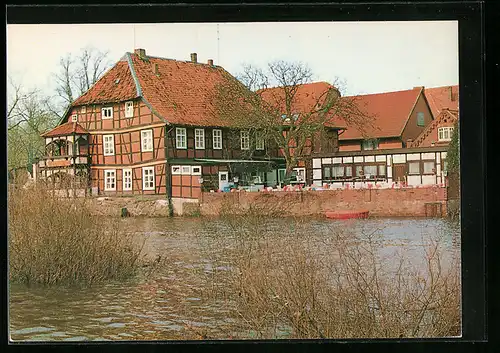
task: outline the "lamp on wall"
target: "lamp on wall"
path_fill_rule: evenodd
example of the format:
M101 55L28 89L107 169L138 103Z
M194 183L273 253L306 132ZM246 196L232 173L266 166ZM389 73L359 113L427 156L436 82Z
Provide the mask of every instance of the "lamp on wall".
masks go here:
M201 176L199 179L198 177L198 181L201 185L202 184L204 180L203 179Z
M236 175L233 179L233 182L237 183L239 179Z

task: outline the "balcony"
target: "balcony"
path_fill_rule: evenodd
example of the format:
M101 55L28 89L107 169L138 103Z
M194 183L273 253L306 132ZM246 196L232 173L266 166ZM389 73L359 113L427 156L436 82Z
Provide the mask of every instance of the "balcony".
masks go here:
M89 155L63 155L59 156L46 156L39 161L39 167L69 167L73 165L84 165L88 163L89 159Z

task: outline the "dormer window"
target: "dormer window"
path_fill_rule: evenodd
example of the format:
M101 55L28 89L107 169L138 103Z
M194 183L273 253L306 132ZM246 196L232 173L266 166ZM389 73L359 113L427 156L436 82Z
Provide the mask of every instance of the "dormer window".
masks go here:
M133 102L131 101L125 103L125 117L129 118L132 117L133 117L134 110L133 106Z
M85 114L86 112L86 106L82 106L80 109L80 113Z
M78 118L77 120L77 114L73 114L71 117L71 121L73 122L77 122Z
M113 108L111 107L103 107L101 112L102 116L102 119L112 119L113 115Z
M450 141L451 139L452 133L454 128L452 127L442 127L438 128L438 141Z

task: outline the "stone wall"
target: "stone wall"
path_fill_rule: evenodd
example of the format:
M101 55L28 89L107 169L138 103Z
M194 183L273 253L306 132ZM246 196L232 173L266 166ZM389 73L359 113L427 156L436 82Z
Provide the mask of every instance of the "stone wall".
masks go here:
M305 191L245 192L221 193L203 193L200 199L200 215L215 216L225 211L245 213L253 209L272 215L278 214L295 216L322 215L329 210L353 210L364 209L369 211L371 216L389 217L394 216L404 216L413 217L426 216L426 204L431 203L440 205L442 212L441 216L446 216L446 187L425 187L420 188L382 189L368 189Z
M164 217L169 217L169 205L168 201L164 195L153 195L149 196L110 197L88 198L91 203L91 208L97 215L114 216L121 216L121 208L127 208L127 210L131 216ZM198 205L198 199L179 199L173 198L172 203L174 215L192 214L196 214L196 210L192 208L187 207L192 204L196 206ZM188 211L184 212L186 208Z

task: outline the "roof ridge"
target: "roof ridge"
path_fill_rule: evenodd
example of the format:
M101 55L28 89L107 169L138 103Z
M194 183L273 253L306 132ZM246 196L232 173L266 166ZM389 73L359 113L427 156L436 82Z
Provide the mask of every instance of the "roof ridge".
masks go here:
M139 81L137 76L135 70L133 63L133 62L130 51L125 54L129 67L130 71L136 87L137 96L142 97L143 97L142 88Z

